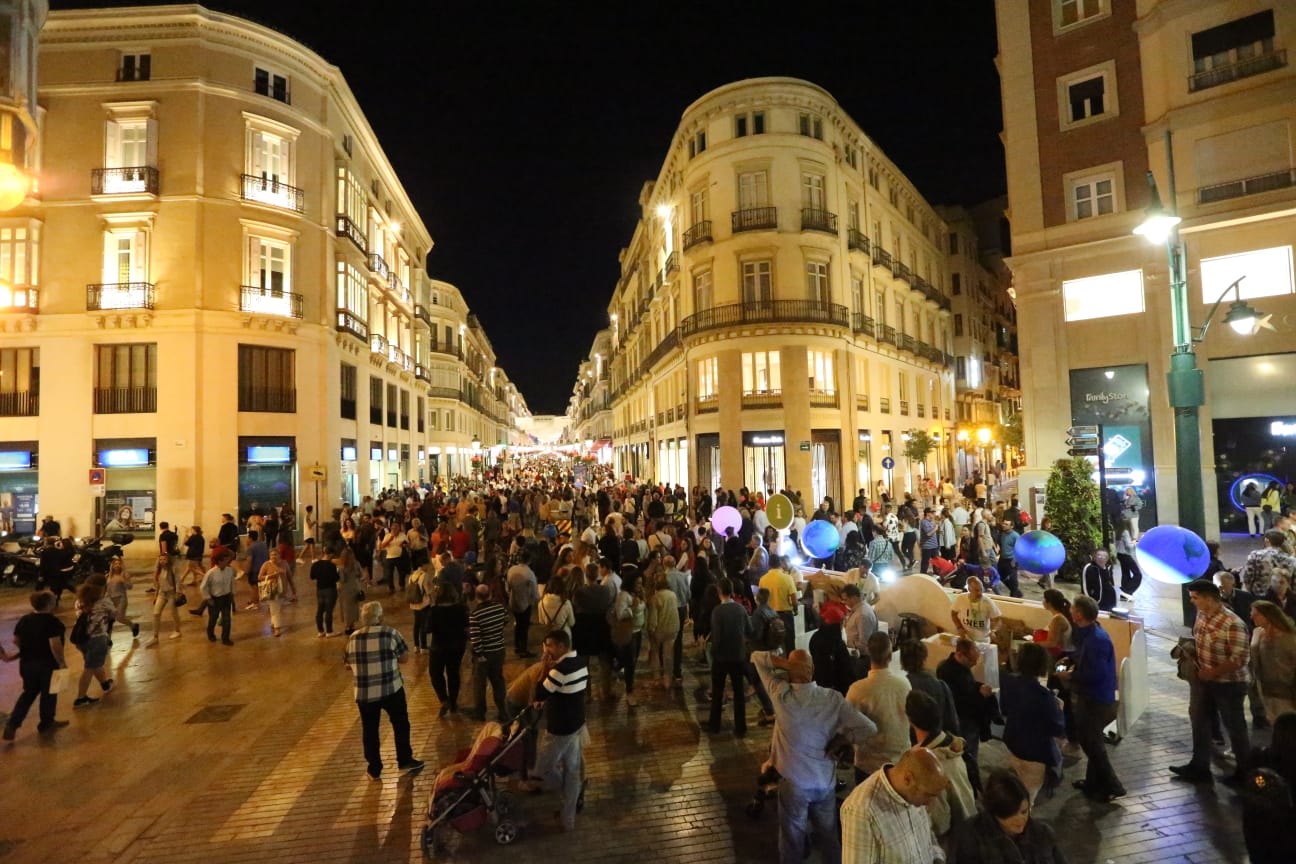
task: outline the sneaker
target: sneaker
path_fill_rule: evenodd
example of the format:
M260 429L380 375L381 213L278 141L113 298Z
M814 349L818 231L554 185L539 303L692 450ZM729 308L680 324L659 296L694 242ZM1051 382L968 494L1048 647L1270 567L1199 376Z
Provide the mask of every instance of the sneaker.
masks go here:
M317 638L325 638L325 634L322 632L318 632L317 634Z
M73 706L75 708L87 707L98 702L98 698L94 698L86 696L82 696L75 699Z
M1209 770L1196 767L1190 764L1183 764L1185 765L1170 766L1169 771L1178 779L1196 783L1213 783L1213 777Z
M425 765L424 761L417 759L411 759L404 762L398 763L398 768L403 772L416 772L422 769Z
M131 628L133 638L138 638L140 633L140 627L138 623L132 623Z
M168 637L173 640L181 638L181 632L177 630ZM156 636L154 640L156 642Z
M64 728L70 725L70 721L62 720L56 720L47 725L41 725L37 727L38 734L47 735L51 734L59 729ZM11 740L11 737L5 740Z
M375 772L371 770L367 769L366 773L370 780L375 781L381 781L381 771Z
M114 682L112 679L108 679L108 680L101 682L101 688L104 694L110 692L113 686Z
M226 645L227 646L231 646L235 643L230 639L222 639L222 644Z

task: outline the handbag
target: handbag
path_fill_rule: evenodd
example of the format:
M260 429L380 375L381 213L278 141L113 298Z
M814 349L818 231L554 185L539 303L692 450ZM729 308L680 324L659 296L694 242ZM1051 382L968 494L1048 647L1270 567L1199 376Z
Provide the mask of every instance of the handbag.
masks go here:
M187 604L187 597L183 591L175 591L173 603L175 608L179 609Z

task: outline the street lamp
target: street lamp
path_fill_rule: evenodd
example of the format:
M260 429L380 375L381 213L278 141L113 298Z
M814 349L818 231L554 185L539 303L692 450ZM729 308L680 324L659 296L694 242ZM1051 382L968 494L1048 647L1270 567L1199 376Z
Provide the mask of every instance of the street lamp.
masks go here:
M1260 314L1240 298L1240 277L1225 289L1212 307L1204 324L1195 330L1191 325L1187 288L1186 249L1177 229L1180 219L1174 212L1163 208L1153 173L1149 169L1147 176L1151 197L1145 220L1133 232L1154 244L1165 243L1169 262L1172 335L1174 343L1167 380L1169 401L1174 413L1177 488L1179 525L1205 537L1205 510L1203 492L1199 412L1205 402L1204 375L1197 365L1195 346L1203 340L1220 306L1231 291L1236 297L1225 316L1225 322L1240 335L1251 335L1261 318ZM1174 167L1170 135L1166 132L1169 197L1173 209L1175 200Z

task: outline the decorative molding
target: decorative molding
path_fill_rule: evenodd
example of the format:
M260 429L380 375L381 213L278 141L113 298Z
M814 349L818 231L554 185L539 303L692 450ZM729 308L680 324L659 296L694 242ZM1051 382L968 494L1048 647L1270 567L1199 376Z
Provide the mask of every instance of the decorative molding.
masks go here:
M102 330L114 330L141 329L151 327L155 317L151 311L124 311L109 313L92 313L97 327Z
M0 313L0 333L24 333L38 331L38 315L26 313Z

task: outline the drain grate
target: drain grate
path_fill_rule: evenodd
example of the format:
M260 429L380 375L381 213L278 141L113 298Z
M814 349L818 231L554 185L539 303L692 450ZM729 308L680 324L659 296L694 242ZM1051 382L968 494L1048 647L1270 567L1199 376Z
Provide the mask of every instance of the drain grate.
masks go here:
M232 705L211 705L200 710L186 720L186 724L201 724L222 723L230 721L234 716L246 706L242 704L234 704Z

